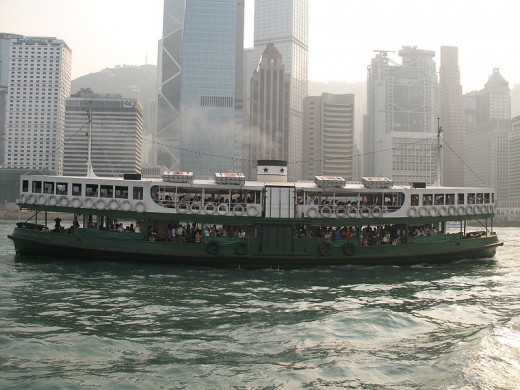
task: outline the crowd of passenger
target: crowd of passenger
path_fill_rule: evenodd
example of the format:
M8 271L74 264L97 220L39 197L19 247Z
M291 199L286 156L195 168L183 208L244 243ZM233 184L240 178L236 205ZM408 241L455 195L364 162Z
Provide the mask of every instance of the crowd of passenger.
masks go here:
M237 226L233 227L224 225L220 226L215 225L202 227L198 226L196 222L190 223L180 224L169 224L166 229L166 234L165 236L160 233L150 225L148 229L147 237L149 241L174 241L178 243L196 243L198 244L213 238L232 238L245 239L246 237L245 229Z
M204 197L204 198L200 195L189 196L186 194L178 196L178 200L176 201L173 196L167 193L155 193L154 200L156 203L169 208L174 208L180 204L185 205L189 207L193 205L199 204L199 205L211 203L215 205L224 204L234 206L237 204L247 204L254 203L254 199L250 196L244 196L238 195L230 197L228 196L219 196L215 194L210 194Z

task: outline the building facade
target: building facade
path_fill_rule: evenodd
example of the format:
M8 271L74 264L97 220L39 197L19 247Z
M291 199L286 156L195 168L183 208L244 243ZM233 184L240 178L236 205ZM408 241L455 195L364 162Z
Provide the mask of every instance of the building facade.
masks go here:
M442 177L442 184L446 186L456 186L464 182L464 142L466 131L464 108L462 93L462 87L460 83L460 72L458 62L458 48L443 46L441 50L440 81L440 124L442 128L442 135L444 142L443 148Z
M158 60L160 85L158 97L158 112L157 129L154 142L157 146L157 164L176 170L191 171L199 177L211 177L215 171L238 171L242 168L243 70L244 0L223 0L215 3L202 0L164 0L163 40L161 40Z
M353 94L334 94L324 93L320 96L308 96L304 101L303 134L303 179L312 180L316 176L340 176L349 181L354 180L354 112L355 100Z
M88 131L92 130L91 160L96 176L117 177L122 177L127 173L141 173L143 133L143 108L138 99L124 98L119 95L106 95L96 94L88 90L79 92L67 99L65 115L65 142L63 164L64 175L83 176L87 175L88 143ZM89 111L90 113L91 123L89 123Z
M438 84L433 51L416 49L417 47L405 46L398 52L402 59L401 64L389 59L387 51L379 51L368 68L367 91L367 114L364 132L364 175L387 177L397 183L424 182L432 185L436 180L439 167L439 153L435 137L438 125Z
M274 44L284 60L285 72L290 74L289 113L289 127L288 154L285 159L288 160L289 180L301 179L302 173L302 130L303 100L307 96L308 86L308 0L255 0L254 31L254 47L255 57L259 60L264 50L269 43Z
M514 199L520 202L520 116L515 116L517 117L512 118L512 131L510 135L509 146L509 198Z
M66 98L70 95L71 75L71 50L64 41L50 37L26 37L21 35L0 33L0 134L2 165L8 168L18 168L48 170L61 174L62 172L65 105Z
M273 44L268 44L263 53L262 58L251 79L250 92L250 131L244 133L246 137L244 143L247 147L247 159L249 163L246 171L251 180L256 180L257 166L257 160L285 160L288 154L289 138L288 130L289 110L289 95L290 77L285 71L282 56Z

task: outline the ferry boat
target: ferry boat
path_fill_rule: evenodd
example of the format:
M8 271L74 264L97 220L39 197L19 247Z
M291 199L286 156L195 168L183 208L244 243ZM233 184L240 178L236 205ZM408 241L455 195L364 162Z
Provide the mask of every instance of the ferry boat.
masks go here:
M30 220L18 223L10 237L18 255L43 256L52 258L150 262L158 261L186 266L260 268L287 268L373 264L385 265L442 262L474 258L491 258L501 244L493 230L495 196L492 188L463 188L427 186L423 183L396 185L389 178L366 177L359 183L347 183L342 177L318 176L312 182L287 182L287 164L283 161L259 160L257 181L247 181L241 173L217 173L209 180L195 179L192 172L164 172L163 178L151 179L132 174L119 178L96 177L90 166L86 177L73 177L25 174L21 177L19 207L34 212ZM70 218L56 218L68 214Z

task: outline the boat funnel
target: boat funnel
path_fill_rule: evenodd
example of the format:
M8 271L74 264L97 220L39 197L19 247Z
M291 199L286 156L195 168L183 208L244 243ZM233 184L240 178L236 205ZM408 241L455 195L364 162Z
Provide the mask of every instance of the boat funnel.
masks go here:
M282 160L257 160L257 181L268 182L287 182L287 162Z

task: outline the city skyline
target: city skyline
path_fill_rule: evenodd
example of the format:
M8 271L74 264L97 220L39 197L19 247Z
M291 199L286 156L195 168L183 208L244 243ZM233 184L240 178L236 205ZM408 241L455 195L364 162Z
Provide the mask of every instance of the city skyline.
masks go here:
M513 50L515 37L520 31L515 19L520 10L520 3L509 0L498 0L494 2L463 0L452 2L440 0L433 9L426 2L398 0L388 3L381 0L354 3L337 0L328 0L326 7L318 0L309 0L309 80L319 82L366 82L366 69L376 50L389 50L392 58L397 58L397 51L407 44L436 52L435 63L440 64L440 46L455 46L459 48L459 62L463 92L481 89L496 67L513 86L520 83L520 56ZM113 0L103 3L99 0L48 0L44 1L16 0L3 0L0 6L0 23L3 32L23 35L51 36L65 41L72 49L72 79L118 65L156 64L158 42L161 37L163 1L145 2L141 0ZM246 0L246 30L245 47L252 47L252 13L254 0Z

